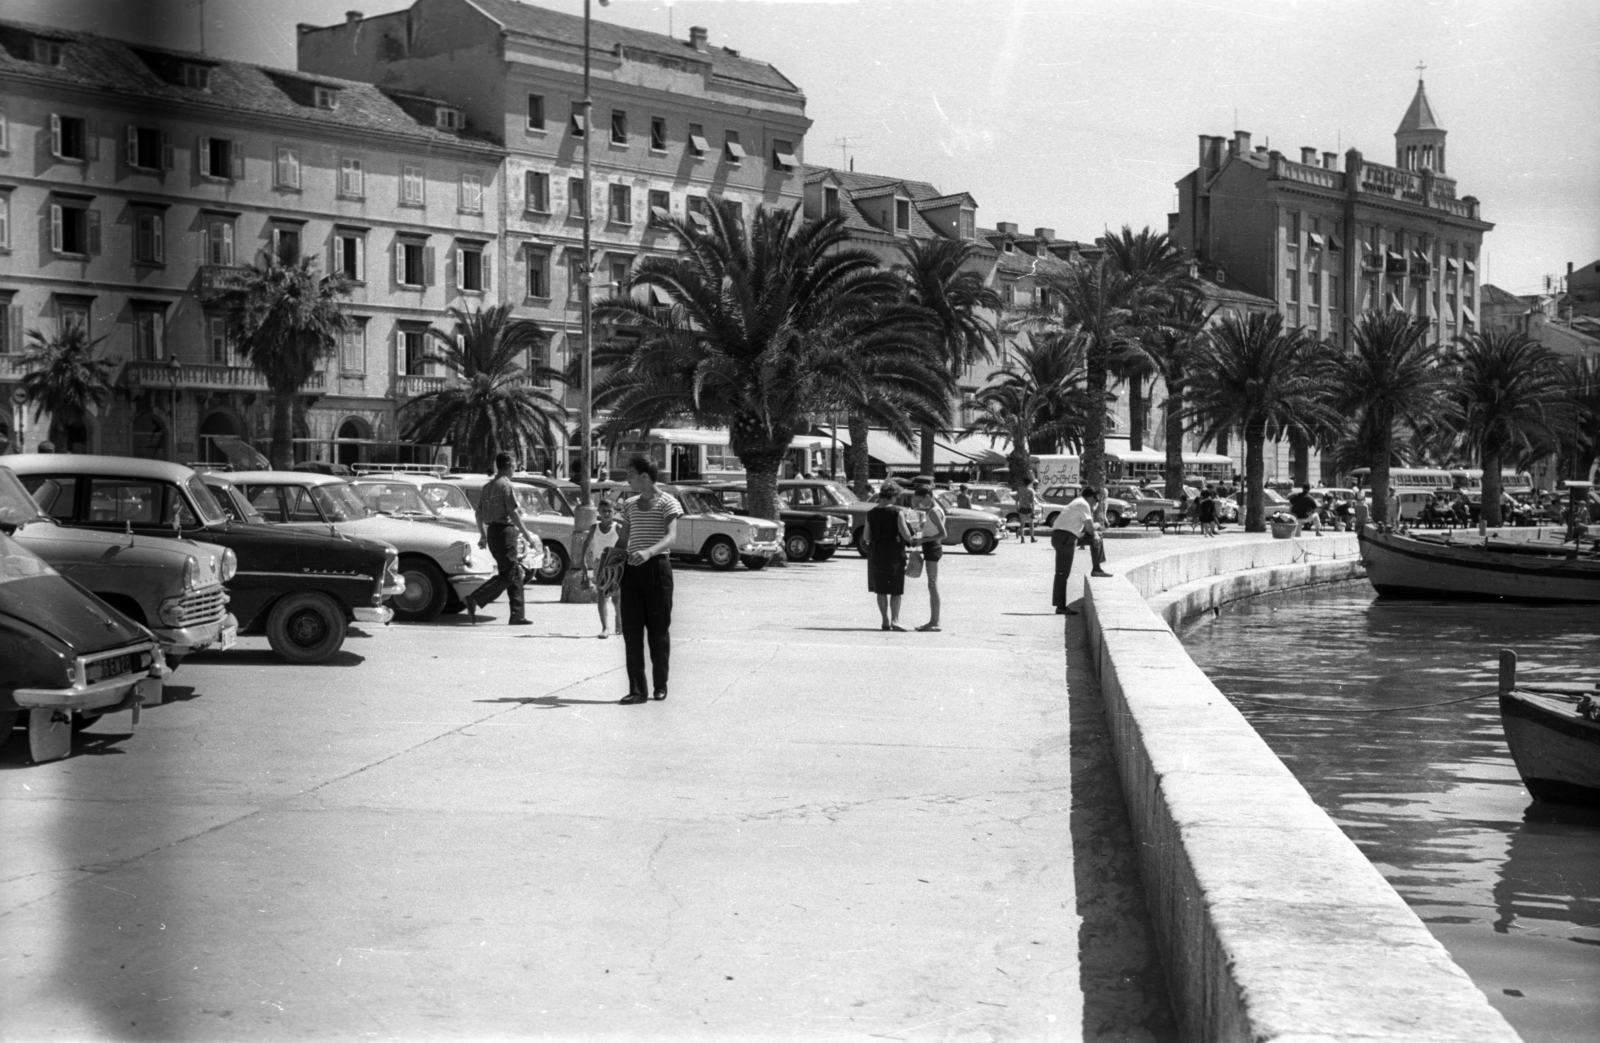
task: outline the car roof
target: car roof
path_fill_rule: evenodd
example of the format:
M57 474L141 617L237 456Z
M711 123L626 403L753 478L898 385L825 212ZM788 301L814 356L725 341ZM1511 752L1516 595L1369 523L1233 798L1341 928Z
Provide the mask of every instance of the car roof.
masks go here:
M337 484L347 484L343 477L307 471L249 471L245 472L232 472L226 477L235 484L317 486Z
M35 453L10 455L3 457L3 464L19 474L58 471L70 473L90 473L124 477L154 478L180 482L196 474L191 468L177 463L140 458L89 454L44 454Z

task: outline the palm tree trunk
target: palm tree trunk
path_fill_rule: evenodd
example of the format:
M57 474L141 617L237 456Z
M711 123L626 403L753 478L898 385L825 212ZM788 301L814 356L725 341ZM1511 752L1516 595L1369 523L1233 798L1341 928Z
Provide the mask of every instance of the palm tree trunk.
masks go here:
M1392 423L1383 423L1378 428L1377 443L1370 467L1370 475L1372 498L1372 522L1381 525L1387 523L1388 518L1392 443Z
M919 474L932 476L935 472L934 468L935 428L925 427L921 429L920 452L920 465Z
M272 465L275 470L290 470L294 465L292 439L292 408L296 390L285 391L277 390L273 396L273 408L272 431L270 451Z
M1104 357L1104 348L1097 345L1091 345L1086 358L1086 390L1090 405L1085 419L1082 460L1082 478L1085 486L1104 488L1106 476L1105 449L1105 407L1107 384L1107 369Z
M1173 374L1168 385L1165 407L1166 458L1165 463L1165 495L1169 498L1177 498L1181 491L1184 474L1182 447L1184 432L1182 413L1182 392L1180 380Z
M870 428L867 420L863 417L852 414L848 421L849 444L846 449L845 458L846 473L852 490L859 496L865 498L869 493L870 464L867 444Z
M741 446L736 450L739 459L746 472L746 479L749 498L747 506L752 516L774 521L778 520L777 482L784 458L789 448L789 440L785 439L781 443L776 441L760 446Z
M1144 421L1144 397L1143 378L1136 373L1130 376L1128 383L1129 443L1130 450L1137 451L1143 449Z
M1481 516L1486 525L1491 528L1500 526L1503 521L1501 514L1502 476L1501 478L1502 460L1500 453L1486 445L1480 446L1480 464L1482 468L1482 489Z
M1245 431L1246 451L1246 475L1247 491L1246 532L1266 532L1265 516L1264 483L1265 463L1264 459L1265 425L1251 424Z
M1296 426L1289 429L1292 478L1294 485L1298 487L1309 484L1309 440L1303 430Z

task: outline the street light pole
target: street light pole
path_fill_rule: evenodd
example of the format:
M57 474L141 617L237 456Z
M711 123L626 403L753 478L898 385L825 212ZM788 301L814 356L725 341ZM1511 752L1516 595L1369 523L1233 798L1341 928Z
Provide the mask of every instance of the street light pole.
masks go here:
M171 385L172 395L171 412L169 416L169 445L168 449L171 461L178 462L177 432L178 398L178 388L181 376L182 368L176 353L170 353L167 365L168 374Z

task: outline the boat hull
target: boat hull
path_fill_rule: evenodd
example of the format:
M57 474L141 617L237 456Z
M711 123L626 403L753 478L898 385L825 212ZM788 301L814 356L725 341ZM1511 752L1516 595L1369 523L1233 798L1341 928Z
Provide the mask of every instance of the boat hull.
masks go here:
M1500 695L1502 723L1508 745L1519 772L1531 795L1537 800L1600 807L1600 723L1579 716L1571 700L1513 690Z
M1357 534L1368 580L1381 596L1398 597L1497 599L1538 602L1600 602L1600 561L1573 559L1561 553L1547 553L1528 548L1503 548L1469 544L1446 545L1391 533L1380 533L1369 527Z

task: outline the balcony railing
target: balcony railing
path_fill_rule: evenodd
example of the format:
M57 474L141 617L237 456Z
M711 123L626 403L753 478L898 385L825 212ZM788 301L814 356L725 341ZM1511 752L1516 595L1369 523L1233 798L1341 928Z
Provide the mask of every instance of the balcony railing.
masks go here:
M399 375L394 378L394 393L397 398L406 399L441 390L446 386L447 378L443 376L427 375Z
M252 367L215 364L181 363L174 372L169 363L156 361L132 361L127 364L124 373L125 382L130 388L172 389L176 375L176 386L181 390L195 389L270 392L271 388L263 375ZM325 387L324 373L315 372L301 387L302 391L321 392Z
M1344 189L1344 173L1318 166L1298 163L1279 156L1274 176L1339 191Z
M23 354L0 354L0 380L16 380L25 375L26 371Z
M200 292L205 293L215 292L226 288L233 276L246 270L244 266L234 265L202 265L199 269L199 275L198 284Z

